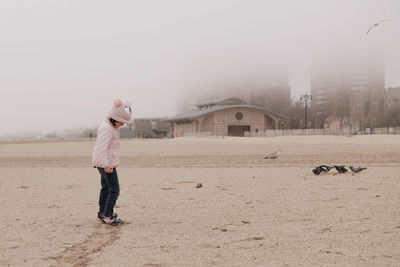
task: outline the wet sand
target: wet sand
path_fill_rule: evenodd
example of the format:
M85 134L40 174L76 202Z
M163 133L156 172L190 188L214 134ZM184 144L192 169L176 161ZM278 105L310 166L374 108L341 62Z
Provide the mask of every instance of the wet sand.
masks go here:
M26 142L0 142L0 201L5 204L1 223L0 266L57 266L61 265L158 266L325 266L397 266L400 262L400 136L317 136L254 138L183 138L159 140L121 140L121 165L118 169L121 191L116 211L126 223L116 228L101 224L96 217L100 184L99 174L90 164L94 141ZM338 165L359 165L369 167L365 172L338 174L332 170L327 174L316 176L310 171L319 164ZM283 150L281 156L275 160L263 160L264 156L276 148ZM203 187L196 189L196 183L202 183Z

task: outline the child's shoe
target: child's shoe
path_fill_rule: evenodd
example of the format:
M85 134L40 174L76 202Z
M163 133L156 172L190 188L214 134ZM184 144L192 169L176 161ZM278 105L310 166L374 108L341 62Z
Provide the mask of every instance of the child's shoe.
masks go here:
M105 216L100 212L99 211L97 215L98 219L103 220L101 219ZM118 217L118 214L117 213L113 213L111 217L116 218Z
M107 217L103 216L102 219L102 223L113 226L115 226L119 225L122 221L120 219L114 218L111 216L112 217Z

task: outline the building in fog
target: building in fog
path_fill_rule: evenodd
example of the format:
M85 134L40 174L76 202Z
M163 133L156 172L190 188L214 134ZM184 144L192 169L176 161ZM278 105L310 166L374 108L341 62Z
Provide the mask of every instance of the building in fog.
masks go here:
M386 96L386 107L389 109L397 106L398 108L400 105L400 87L391 87L387 89Z
M332 116L337 117L349 117L349 101L350 91L345 77L346 76L328 72L324 73L319 73L313 72L311 75L311 93L312 97L311 104L311 110L312 126L316 128L324 128L327 119Z
M257 84L259 85L251 84L245 84L234 86L219 88L209 93L204 95L198 103L217 100L219 99L236 98L243 100L247 104L264 108L273 112L288 115L290 110L291 98L290 88L291 87L287 86L287 80L284 84Z
M250 136L264 135L264 132L269 129L286 129L290 128L290 122L289 118L283 115L272 112L260 106L250 105L238 98L232 98L224 100L211 101L198 104L197 110L181 114L167 119L166 121L171 123L172 132L175 136L190 135L205 134L223 136L239 136L252 135Z
M222 99L235 98L243 100L246 104L261 107L275 113L282 114L288 116L291 104L291 91L288 82L288 74L286 69L282 67L272 67L265 70L266 72L252 78L242 79L238 78L236 81L224 80L222 82L218 82L207 88L199 88L199 90L189 93L183 101L183 107L180 111L182 112L195 111L200 103L220 101Z
M385 106L385 78L383 61L378 58L365 56L362 61L358 58L346 63L345 61L334 63L324 62L314 67L311 73L312 116L313 127L319 128L323 128L328 118L335 118L342 123L346 123L355 129L363 131L366 128L373 128L379 126L379 117L383 114Z
M358 130L362 130L366 128L373 128L381 126L379 121L383 114L385 109L385 88L378 88L380 89L359 90L351 91L350 100L350 117L355 126Z
M263 107L270 111L278 113L283 115L288 116L289 114L291 103L291 94L289 86L267 86L269 87L261 88L251 93L252 99L248 102L252 105Z

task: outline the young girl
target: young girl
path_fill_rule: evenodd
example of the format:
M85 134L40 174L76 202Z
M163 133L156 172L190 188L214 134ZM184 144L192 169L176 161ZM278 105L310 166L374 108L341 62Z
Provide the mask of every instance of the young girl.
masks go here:
M101 187L99 201L99 208L98 217L103 223L114 226L120 224L121 220L117 218L117 214L113 212L114 207L120 191L118 177L116 169L120 163L120 136L118 128L131 120L132 111L131 108L131 102L128 100L115 99L113 105L107 117L101 124L98 130L95 148L94 147L92 162L93 166L98 169L101 176Z

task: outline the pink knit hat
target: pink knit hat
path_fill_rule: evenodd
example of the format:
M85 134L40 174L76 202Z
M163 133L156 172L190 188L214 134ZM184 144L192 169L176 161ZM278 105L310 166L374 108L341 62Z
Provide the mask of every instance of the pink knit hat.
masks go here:
M113 105L113 106L108 115L110 117L115 120L119 122L128 123L131 119L132 111L131 106L132 104L130 100L127 100L115 99Z

